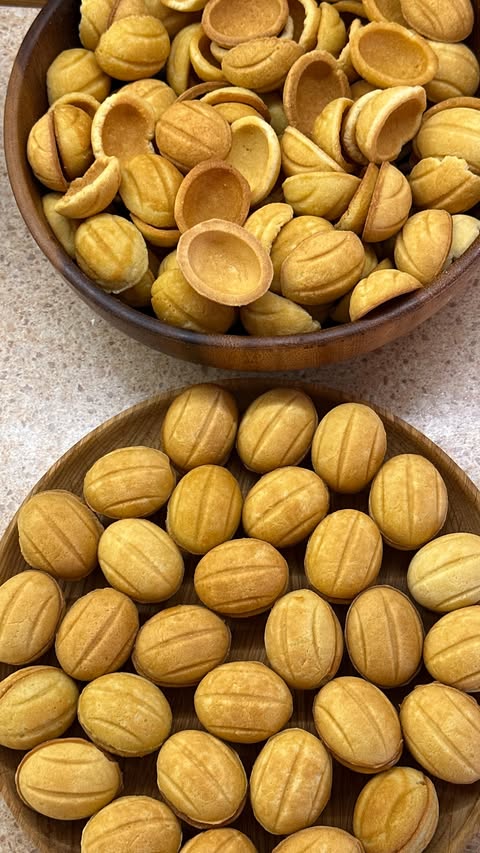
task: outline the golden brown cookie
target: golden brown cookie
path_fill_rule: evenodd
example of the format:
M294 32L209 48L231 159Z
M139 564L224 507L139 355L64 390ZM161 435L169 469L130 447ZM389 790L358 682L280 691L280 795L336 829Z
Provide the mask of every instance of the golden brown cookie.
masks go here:
M213 734L226 740L238 743L255 743L265 740L285 726L293 713L293 703L290 691L283 680L275 673L263 664L256 661L235 661L215 668L203 678L196 690L194 700L196 714L204 727Z
M78 719L87 736L100 748L116 755L127 757L141 757L158 749L168 736L172 726L172 714L168 701L158 687L140 676L125 672L108 674L95 679L82 690L78 705Z
M104 291L118 293L137 284L144 276L148 268L148 254L145 242L137 228L123 217L108 213L101 213L82 221L75 234L75 255L77 263L83 272L97 283Z
M253 766L250 778L250 799L256 820L270 833L276 835L290 834L311 825L317 821L330 798L332 781L332 767L330 755L319 739L304 729L290 728L271 737L259 753Z
M247 468L261 474L266 473L280 467L299 464L308 452L318 421L317 413L313 402L303 391L293 388L277 388L266 392L255 399L246 410L241 419L236 442L237 451L242 461Z
M364 853L364 848L360 841L342 829L326 826L315 826L296 833L283 840L280 844L275 847L273 853L308 853L315 851L319 853Z
M42 742L63 735L76 717L78 690L74 682L59 668L48 666L31 666L12 673L1 681L0 688L0 745L13 749L28 750Z
M236 752L217 738L205 732L194 730L185 730L175 734L166 741L159 753L157 763L157 781L160 792L165 801L181 819L198 828L219 827L232 823L239 815L244 807L247 791L247 778L242 764Z
M199 682L204 675L224 661L230 649L231 635L228 626L216 615L206 608L194 605L180 605L175 607L164 609L145 622L138 634L132 656L134 667L139 674L162 686L179 687L193 685Z
M376 524L366 514L354 509L342 509L327 515L316 528L309 539L305 555L305 572L309 582L320 595L334 603L348 603L361 591L375 582L381 567L383 550L380 532Z
M337 406L327 413L321 421L314 436L312 448L312 460L314 469L334 491L342 493L356 493L365 488L376 474L382 464L386 450L386 434L382 421L374 411L367 406L357 403L347 403Z
M402 751L403 743L399 719L394 706L379 689L361 678L345 676L334 680L322 687L315 699L313 711L315 725L319 735L332 754L340 763L357 772L373 774L389 768L399 760Z
M138 602L145 603L156 603L166 600L177 592L183 580L184 570L183 558L178 548L168 534L157 525L143 519L122 519L108 526L100 539L98 551L99 564L105 577L111 586Z
M435 680L468 692L476 692L480 690L480 606L465 607L447 614L437 621L426 635L423 654L425 665L431 675Z
M163 420L161 434L163 448L175 465L186 471L203 464L212 464L225 465L234 443L238 425L238 410L236 402L232 394L219 386L211 384L199 384L191 387L179 394L170 405Z
M122 775L118 764L88 741L78 738L66 738L44 742L25 755L19 765L14 778L18 794L23 802L36 812L51 818L68 821L89 817L116 797L122 786Z
M258 853L256 848L247 836L235 829L226 828L220 829L209 830L194 836L182 849L182 853Z
M77 599L67 613L60 625L55 639L55 651L62 669L74 678L83 681L89 681L120 668L128 658L132 649L139 626L138 612L134 604L127 596L111 588L96 589Z
M246 618L267 610L287 589L289 573L287 562L277 550L267 542L250 538L242 538L223 543L210 551L200 560L195 570L194 581L195 591L202 602L212 610L228 616Z
M425 850L434 835L439 820L439 804L435 788L431 780L420 771L409 767L395 767L380 774L369 781L362 790L356 802L353 818L353 827L355 834L363 843L366 853L386 853L391 850L419 852Z
M392 546L401 550L409 550L419 548L439 533L444 524L448 508L448 496L445 484L440 474L430 461L418 454L400 454L387 461L381 468L372 484L369 499L369 513L379 528L385 541Z
M329 500L328 490L322 480L313 472L307 469L289 466L274 470L262 476L246 495L242 516L243 527L248 536L263 539L276 547L285 547L298 543L308 535L328 512Z
M178 853L181 843L182 835L180 823L170 809L163 803L151 797L145 796L134 795L119 798L95 814L84 827L81 840L81 853L119 853L123 846L136 847L144 853L154 853L160 848L163 853Z
M434 682L417 686L403 701L400 710L400 718L406 745L414 757L430 774L453 784L470 784L480 779L480 709L475 699L452 687Z
M414 676L421 666L424 634L422 621L420 615L407 596L393 587L380 585L364 591L354 600L348 611L345 624L345 639L350 658L355 668L364 678L382 688L388 689L408 683Z
M480 595L478 581L480 566L480 536L465 531L441 536L421 548L411 561L408 569L407 580L409 591L415 600L424 607L437 612L444 613L480 603Z
M50 575L37 571L29 570L13 575L0 586L0 661L14 665L28 664L41 656L52 646L57 628L65 609L65 601L61 590L57 583Z
M274 606L266 622L264 638L266 652L269 663L291 688L303 690L317 689L336 675L341 662L343 651L343 636L340 624L332 608L312 591L300 588L283 596Z
M22 555L28 564L34 568L43 570L55 577L59 577L69 580L77 580L91 573L97 565L97 548L103 528L94 513L74 494L64 490L51 490L38 493L27 499L20 509L17 520L19 537L19 545Z
M175 476L167 456L162 452L153 448L140 445L115 449L99 458L87 471L84 481L84 497L89 506L99 513L115 519L141 517L151 515L163 506L171 494L175 484Z
M193 554L206 554L209 550L233 537L240 522L243 501L240 489L236 479L228 470L217 465L202 465L191 470L182 478L173 492L168 505L166 526L169 534L180 547Z

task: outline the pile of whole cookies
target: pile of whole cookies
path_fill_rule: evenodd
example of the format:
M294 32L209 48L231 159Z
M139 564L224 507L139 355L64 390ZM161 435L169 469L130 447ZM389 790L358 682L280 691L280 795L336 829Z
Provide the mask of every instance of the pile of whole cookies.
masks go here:
M90 818L82 834L82 853L116 853L121 850L178 853L182 840L181 821L202 831L184 845L184 853L256 853L254 842L229 825L237 819L249 798L255 819L269 834L287 837L275 846L277 853L423 852L435 833L440 814L432 777L462 786L480 780L480 707L468 693L480 690L479 536L463 531L439 536L449 510L446 485L437 469L425 457L409 453L386 458L387 438L381 418L365 404L345 403L330 410L319 420L313 400L298 388L276 388L257 397L240 416L233 394L215 385L197 385L179 394L168 408L161 429L161 450L141 445L115 449L99 458L84 475L83 498L62 490L38 492L25 502L18 515L19 546L28 568L0 586L0 661L19 667L0 683L0 745L25 752L15 778L19 798L39 814L65 821ZM339 828L317 825L332 792L333 759L351 770L371 776L355 803L352 835ZM139 794L116 799L122 788L122 774L115 755L127 761L157 752L157 783L161 800ZM407 574L409 595L381 582L383 545L414 552ZM332 495L354 496L369 488L369 515L351 507L329 512ZM289 591L289 548L306 542L300 588ZM399 711L384 691L410 683L423 663L432 679L407 691ZM247 620L268 610L261 653L250 644ZM70 587L100 566L98 587L79 597ZM233 745L258 744L250 779ZM414 602L439 616L427 634ZM343 645L358 676L337 675L345 652ZM54 646L58 666L32 664ZM422 769L398 765L404 745ZM86 738L63 736L77 717ZM295 715L295 727L285 728L302 701L310 720ZM182 603L169 607L168 599L189 586ZM332 605L347 608L344 632ZM75 602L66 612L63 591Z
M474 18L471 0L341 0L318 3L314 0L82 0L79 33L82 46L62 51L47 71L48 112L31 128L26 152L35 176L51 191L43 197L44 214L63 247L93 281L134 308L149 310L167 324L204 333L244 332L259 336L311 333L326 325L357 321L390 300L427 286L471 245L480 232L480 221L472 214L480 201L480 68L474 52L464 42L473 30Z

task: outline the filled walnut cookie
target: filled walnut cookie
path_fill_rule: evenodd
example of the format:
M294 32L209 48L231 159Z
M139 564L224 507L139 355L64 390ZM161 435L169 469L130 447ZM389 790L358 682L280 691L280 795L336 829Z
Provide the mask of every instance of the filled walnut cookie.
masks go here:
M182 849L182 853L257 853L257 849L249 838L244 834L238 830L229 828L212 829L194 836Z
M81 840L81 853L117 853L121 850L136 847L144 853L155 853L160 849L165 853L178 853L181 844L182 834L180 823L169 807L163 803L149 796L132 795L118 798L95 814L84 827Z
M323 826L316 826L294 833L282 841L274 849L273 853L312 853L316 851L320 853L364 853L364 847L360 841L347 832L337 827Z
M144 517L152 514L163 506L172 493L175 483L175 475L166 454L153 448L140 445L116 449L97 459L85 474L83 490L85 499L88 505L97 512L114 519Z
M321 688L315 699L313 713L316 729L321 739L339 762L354 771L369 774L375 774L390 767L398 762L403 748L403 741L398 714L394 706L378 688L361 678L345 676L333 680Z
M369 499L369 513L380 529L385 541L394 547L404 550L411 550L419 548L437 535L445 523L448 507L448 496L445 484L439 472L429 460L417 454L400 454L387 461L381 468L372 484Z
M423 654L425 665L430 674L435 680L468 692L476 692L480 690L480 605L468 606L447 614L437 621L426 635Z
M289 834L305 828L317 821L330 798L332 779L331 758L321 741L309 732L299 728L290 728L271 737L259 753L253 766L250 778L250 799L256 819L268 832L277 835Z
M157 760L157 782L160 794L176 815L191 825L201 829L225 826L233 822L243 810L247 793L247 778L241 761L236 752L220 740L205 732L194 730L184 730L172 735L161 748Z
M59 586L51 575L38 571L28 570L12 576L0 586L0 658L2 662L18 666L30 663L40 657L52 646L57 628L62 619L65 609L65 599Z
M219 617L206 608L195 605L180 605L175 607L164 609L145 622L138 634L132 656L134 667L138 673L156 684L169 687L181 687L193 685L199 682L205 674L225 660L230 649L231 635L229 628Z
M237 743L255 743L265 740L285 726L293 713L293 702L291 693L283 679L263 664L256 661L234 661L215 668L203 678L196 690L194 700L196 714L204 727L213 734L226 740Z
M273 607L265 625L264 642L268 660L273 669L283 678L290 688L301 690L317 689L336 675L343 655L343 637L340 624L331 606L311 590L299 589L282 596Z
M353 827L356 837L363 843L366 853L388 853L392 850L408 853L422 853L428 846L437 828L439 817L439 803L435 788L430 779L419 770L408 767L395 767L376 776L365 785L356 801L353 819Z
M3 679L0 685L0 745L15 749L27 750L45 741L59 737L67 730L74 720L77 712L78 690L73 680L57 667L40 665L19 669Z
M194 581L195 591L202 602L211 609L221 614L237 618L246 618L265 611L286 591L289 575L288 564L281 554L267 542L250 538L240 538L223 543L210 551L200 560L195 570Z
M238 408L234 396L228 391L214 384L200 384L191 387L177 396L166 412L161 431L163 448L175 465L186 471L204 464L224 465L227 460L234 443L238 424Z
M97 548L103 528L96 516L76 495L65 490L50 490L35 494L26 501L21 508L18 517L19 547L26 562L32 567L46 572L54 577L70 580L77 580L91 573L97 565Z
M71 821L89 817L113 800L122 789L122 774L118 764L90 742L80 738L53 739L37 746L25 755L17 768L15 782L18 794L25 804L38 813L57 820Z

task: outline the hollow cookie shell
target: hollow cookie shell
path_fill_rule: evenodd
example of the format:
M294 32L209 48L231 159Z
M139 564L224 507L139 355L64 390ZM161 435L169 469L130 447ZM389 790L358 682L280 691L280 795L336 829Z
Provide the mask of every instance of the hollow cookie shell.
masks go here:
M251 195L249 201L251 205L256 205L267 197L272 190L280 174L281 162L281 155L280 144L274 130L263 118L247 116L236 121L231 125L232 145L226 159L233 166L243 175L249 185Z
M306 135L296 128L288 125L285 129L280 141L282 158L282 168L287 177L303 173L328 171L341 172L341 166Z
M100 748L116 755L127 757L141 757L159 748L169 735L172 725L172 714L168 701L160 690L149 681L134 674L122 672L108 674L94 680L83 689L78 704L78 719L87 736Z
M147 15L134 15L114 21L100 37L98 44L95 50L95 57L98 64L105 73L118 80L130 81L152 77L162 69L168 57L170 50L170 40L167 32L163 24L158 18Z
M394 255L397 268L402 271L411 275L424 285L428 284L445 268L452 241L452 217L446 210L424 210L409 218L396 238Z
M403 550L417 549L436 536L443 526L448 511L448 496L445 484L439 472L426 458L415 454L401 454L390 459L381 468L372 484L369 499L369 513L380 529L385 541L393 547Z
M137 94L122 89L112 95L104 101L94 115L92 123L92 146L94 154L98 158L102 156L115 156L122 162L138 154L146 154L153 153L152 141L155 127L153 113L148 104Z
M243 810L247 792L247 778L242 764L236 752L217 738L205 732L193 730L185 730L172 735L162 747L159 753L157 763L157 783L162 797L178 816L189 824L201 829L215 826L220 827L233 822Z
M241 173L230 164L219 160L206 160L194 167L183 180L175 199L175 220L182 233L203 221L214 219L221 219L243 225L247 217L250 208L251 192L248 183Z
M389 768L399 760L403 745L402 735L398 715L393 705L379 689L363 679L352 677L343 677L335 679L322 687L315 699L313 710L314 722L319 735L335 758L342 764L350 769L360 773L373 774Z
M353 827L355 834L363 843L366 853L386 853L391 850L415 853L424 851L432 839L438 824L439 814L439 804L435 788L431 780L420 771L409 767L395 767L380 774L367 782L356 801L353 818Z
M246 331L251 335L262 337L279 336L301 334L309 334L320 329L320 323L314 319L310 313L299 305L275 293L268 291L264 295L247 306L243 306L240 310L240 319Z
M314 436L312 447L312 461L314 469L334 491L353 494L360 491L366 487L378 471L385 457L387 440L384 426L379 416L370 407L357 403L346 403L335 407L328 412L321 421Z
M42 196L42 206L45 217L50 227L58 241L69 256L73 259L75 258L75 234L79 224L76 220L65 217L60 214L56 211L56 204L63 197L61 193L51 192Z
M329 221L321 217L309 216L296 216L282 228L278 236L272 245L271 256L274 269L274 277L270 289L277 293L281 293L280 279L282 263L286 258L306 237L323 230L330 230L333 226Z
M438 67L435 77L425 87L429 101L437 103L452 97L469 96L474 96L477 91L480 81L480 69L478 61L472 50L464 44L458 44L430 41L429 43L438 58Z
M334 603L348 603L361 591L375 582L380 570L383 552L382 541L379 529L367 515L355 509L344 509L328 514L314 530L308 542L305 554L305 572L309 582L320 595Z
M194 101L176 102L164 112L161 118L156 124L155 135L156 142L161 154L166 157L183 172L187 172L202 161L212 159L225 159L231 147L231 134L230 125L210 104Z
M305 305L318 305L327 304L349 291L360 278L365 258L364 248L358 237L352 232L326 230L319 234L313 234L298 245L286 258L281 269L281 287L284 296Z
M182 853L258 853L257 849L246 835L235 829L226 828L224 829L216 829L207 831L194 836L182 849Z
M116 590L108 588L94 590L78 599L69 610L60 625L55 639L55 653L62 669L73 678L84 681L90 681L100 676L118 669L126 662L132 649L139 626L139 619L136 607L129 598Z
M178 267L162 271L152 286L151 295L152 307L155 314L161 321L176 327L206 333L225 333L232 325L235 319L235 309L231 306L220 305L197 292L188 282ZM181 232L177 232L179 238Z
M81 853L117 853L121 851L136 848L143 853L155 853L160 849L165 853L178 853L181 843L182 834L179 822L171 810L163 803L151 797L133 795L119 798L95 814L84 827L81 840Z
M120 186L121 178L120 164L116 157L99 156L83 176L78 178L71 183L65 195L60 198L55 206L56 213L62 216L81 219L90 217L99 213L106 209L114 199Z
M268 660L273 669L285 680L289 687L302 690L316 689L335 676L341 662L343 651L343 637L340 624L331 607L311 590L301 589L289 593L277 601L268 617L265 629L264 641Z
M227 0L209 0L202 15L202 25L208 37L222 46L228 48L255 38L274 36L281 32L287 22L288 12L288 5L287 0L271 0L262 4L260 12L257 0L244 0L234 6Z
M138 634L132 656L133 665L139 674L162 686L177 687L189 686L198 683L205 674L224 661L230 648L231 636L228 626L215 614L203 607L192 605L181 605L160 611L144 623Z
M480 779L480 708L475 700L460 690L435 682L418 686L404 699L400 708L400 717L406 745L414 757L427 772L445 781L455 784L470 784Z
M286 591L289 575L288 564L279 552L268 543L260 540L245 538L223 543L210 551L200 561L195 569L194 584L197 595L206 606L219 613L237 618L253 616L269 608Z
M91 573L97 564L97 547L103 528L94 513L74 494L63 490L51 490L40 492L27 499L20 509L17 520L20 550L25 561L34 568L42 570L55 577L77 580Z
M415 675L421 664L424 634L421 617L409 598L397 589L389 586L380 585L364 591L354 600L348 611L345 624L345 637L349 656L356 670L369 681L385 689L396 687L408 683Z
M415 207L419 209L431 208L447 210L450 214L457 214L469 209L480 201L480 177L472 172L466 160L453 156L427 157L421 160L413 167L408 178L412 192Z
M46 742L37 746L25 755L19 765L14 778L18 794L24 803L35 811L50 818L69 821L89 817L111 801L120 792L122 785L122 775L118 764L86 740L78 738L65 738Z
M178 193L183 181L183 176L169 160L156 154L138 154L122 164L121 181L119 192L125 207L144 222L158 228L167 228L175 226L174 207Z
M242 516L243 527L248 536L262 539L279 548L296 544L306 537L328 512L329 500L328 490L322 480L310 470L291 466L287 466L270 472L261 477L246 495Z
M401 0L402 12L409 26L421 34L437 41L452 42L460 42L467 38L473 27L474 20L472 4L469 0L461 0L454 5L446 0L406 0Z
M245 222L245 229L259 240L263 247L270 253L274 242L283 227L293 219L294 212L290 205L282 203L271 203L265 205L252 213Z
M463 100L469 101L473 100L477 106L477 99L458 99L461 102L454 106L449 104L450 109L442 108L443 102L427 112L414 142L414 150L419 158L434 157L441 157L452 155L466 160L470 167L476 174L480 174L480 111L476 108L460 105ZM451 100L455 103L456 99Z
M312 400L303 391L293 388L277 388L266 392L255 399L246 410L241 419L236 440L237 451L244 465L249 469L262 474L280 467L299 464L309 450L318 421L318 416Z
M195 711L202 725L211 733L226 740L238 743L255 743L265 740L283 728L293 714L293 706L292 695L284 681L275 673L263 664L255 661L235 661L215 668L204 677L196 689L194 699Z
M289 834L312 824L318 819L330 798L332 781L332 767L330 755L320 741L312 734L300 728L290 728L271 737L259 753L253 766L250 778L250 799L256 820L269 832L275 835Z
M406 86L398 85L376 93L366 102L357 119L355 129L355 136L358 147L369 162L379 163L398 159L404 145L414 137L419 130L427 102L424 88L420 86Z
M107 292L118 293L137 284L145 274L148 268L148 253L144 239L137 229L123 217L107 213L101 213L83 221L75 233L75 250L76 260L81 270Z
M60 52L51 63L47 70L46 79L48 102L52 104L64 95L73 92L81 92L91 95L101 102L106 98L109 93L112 81L100 67L93 51L81 48L72 48Z
M56 581L49 575L39 571L29 570L12 576L0 586L0 662L18 666L29 663L40 657L52 646L57 628L65 609L65 601L61 590Z
M283 840L280 844L275 847L273 853L314 853L360 853L364 853L364 848L360 841L342 829L326 826L315 826L296 833Z
M368 242L378 242L385 240L399 232L407 220L412 204L412 193L407 179L400 170L388 162L383 162L380 168L371 199L364 225L362 239Z
M249 304L264 294L268 289L273 277L273 267L269 256L259 241L239 225L221 220L214 219L204 223L200 223L183 234L178 245L178 262L181 270L188 282L197 292L213 301L224 305L237 306Z
M297 214L320 216L333 221L344 214L354 194L358 189L360 181L357 177L343 172L326 171L328 172L313 172L296 174L286 179L282 185L285 198Z
M359 75L373 85L383 88L405 85L410 86L420 86L432 80L437 70L438 64L437 57L426 40L416 33L398 24L391 22L372 22L351 32L349 41L352 63Z
M255 39L238 45L229 50L222 61L222 69L226 78L231 84L252 89L258 92L268 92L276 90L282 86L289 71L293 64L304 52L303 48L293 40L270 37Z
M1 681L0 688L0 744L11 749L25 750L30 749L40 743L63 735L75 719L78 699L78 690L74 682L61 669L50 666L31 666L12 673Z
M314 50L297 59L292 66L285 81L283 93L284 109L289 125L308 135L312 132L315 121L327 104L337 98L349 97L350 91L347 78L332 55L324 50Z
M480 536L471 533L461 532L441 536L426 545L417 552L410 563L407 575L409 592L418 603L431 610L442 613L456 610L480 603L479 575L480 571Z
M393 299L420 289L422 285L418 279L408 273L393 269L373 271L369 276L361 280L357 284L352 291L349 306L350 319L355 322L380 306Z

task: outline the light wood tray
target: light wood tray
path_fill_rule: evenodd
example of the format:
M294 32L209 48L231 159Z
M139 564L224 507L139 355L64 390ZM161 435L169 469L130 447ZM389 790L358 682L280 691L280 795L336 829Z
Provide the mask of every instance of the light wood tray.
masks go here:
M55 463L32 491L64 487L81 495L84 473L101 454L123 445L144 444L159 447L160 429L165 411L178 390L141 403L110 420L90 433ZM409 452L422 454L436 465L446 482L450 501L448 516L443 532L468 531L480 534L480 494L473 484L446 454L419 432L387 411L376 408L384 422L388 437L388 456ZM480 850L480 782L469 786L453 786L434 779L440 802L440 823L428 853L473 853ZM38 848L46 853L65 853L79 850L83 821L68 823L47 819L26 808L16 796L13 775L23 753L0 748L0 777L2 794L19 823ZM353 805L368 777L351 772L334 762L332 797L319 822L351 830ZM263 632L266 618L266 614L246 620L229 620L233 637L230 660L251 658L264 661ZM124 794L140 793L156 796L155 753L147 758L120 760L124 775ZM15 515L0 543L0 582L26 568L18 547ZM193 708L193 689L171 690L164 690L174 711L174 730L199 727ZM392 584L406 592L406 571L411 555L386 547L379 582ZM269 853L279 841L258 826L248 805L235 825L249 835L262 853ZM218 383L235 392L241 411L260 393L273 386L271 382L250 379ZM295 712L290 723L314 731L311 709L315 691L294 692ZM302 388L314 399L320 417L333 406L348 400L344 395L312 384L301 384ZM307 586L303 566L304 544L284 551L290 566L290 589ZM74 584L62 584L68 604L94 587L108 585L98 569L89 578ZM189 557L186 561L185 581L179 593L164 605L197 602L193 586L193 571L197 558ZM332 495L331 510L349 506L367 510L367 493L356 496ZM245 493L255 476L246 471L234 453L229 465ZM243 760L248 774L261 746L234 745ZM413 685L387 692L396 707ZM419 608L427 631L436 619L435 615ZM160 608L140 605L141 622ZM355 674L345 654L339 674ZM405 752L399 763L416 766L409 754ZM432 680L423 669L413 683ZM51 653L35 663L58 663ZM0 665L0 678L4 677L15 668ZM343 625L347 607L335 607ZM68 734L83 735L79 726L73 726ZM184 841L194 833L184 826ZM165 514L160 513L156 519L163 524Z

